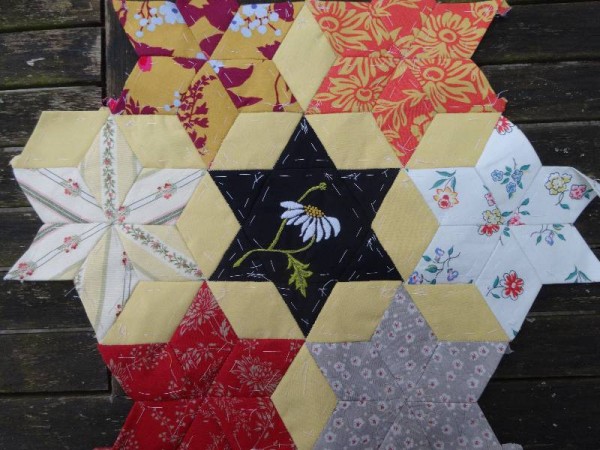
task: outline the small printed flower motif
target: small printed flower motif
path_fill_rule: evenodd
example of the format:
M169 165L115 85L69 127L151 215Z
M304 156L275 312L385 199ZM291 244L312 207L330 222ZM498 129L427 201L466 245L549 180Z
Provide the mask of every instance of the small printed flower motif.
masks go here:
M22 262L17 265L17 269L13 271L9 274L14 278L18 278L19 280L23 280L33 275L36 269L36 264L33 262Z
M415 271L410 276L408 282L408 284L414 285L417 284L423 284L424 279L423 275L422 275Z
M498 170L494 170L491 174L492 180L497 182L502 181L504 177L504 173L502 171Z
M281 203L281 206L287 209L281 216L281 219L287 220L286 225L294 225L301 226L301 230L300 235L305 242L314 237L317 243L324 239L327 240L332 236L337 237L341 229L340 221L336 218L326 216L324 212L316 206L306 205L293 201L286 201Z
M525 224L521 221L521 217L519 213L515 214L507 221L508 225L513 226L517 226Z
M511 178L516 182L514 183L519 183L522 179L523 174L523 170L521 170L517 169L516 171L515 169L511 175Z
M509 195L516 193L517 187L516 183L510 182L506 185L506 190Z
M575 200L579 200L584 197L587 191L587 186L585 185L577 185L573 184L570 189L569 197Z
M550 195L556 196L561 194L567 191L568 185L571 181L572 177L565 173L561 175L559 172L552 172L548 177L544 186L548 189Z
M218 60L209 60L209 63L214 72L218 74L220 71L220 69L224 67L224 63L222 61Z
M163 186L159 186L157 189L158 193L157 194L158 198L163 197L161 198L167 199L167 200L171 198L176 191L178 189L172 185L173 184L166 182Z
M436 193L433 197L436 202L441 209L448 209L458 204L459 204L458 193L453 190L450 186L447 186L443 189L436 189Z
M64 194L66 195L75 197L79 195L81 191L79 183L75 182L70 178L61 184L64 186Z
M63 248L65 252L65 253L69 253L72 249L73 250L77 249L80 240L78 236L68 236L64 238L63 243Z
M496 205L496 202L491 192L487 192L489 193L485 194L485 198L488 204L488 206L492 206Z
M498 121L496 125L496 130L500 135L504 135L513 131L514 126L506 117L502 116L501 116Z
M457 271L450 268L447 272L447 281L452 281L457 278L459 274Z
M164 21L169 24L184 24L185 22L183 17L180 12L175 3L169 3L159 6L158 12L164 17Z
M493 297L498 299L502 297L511 299L515 302L524 291L524 280L518 276L518 274L513 270L512 270L504 274L502 279L498 276L494 281L492 286L486 294L486 296L491 294ZM500 294L499 294L495 291L500 291Z
M137 65L139 69L143 72L148 72L152 70L153 62L152 56L140 56L138 60Z

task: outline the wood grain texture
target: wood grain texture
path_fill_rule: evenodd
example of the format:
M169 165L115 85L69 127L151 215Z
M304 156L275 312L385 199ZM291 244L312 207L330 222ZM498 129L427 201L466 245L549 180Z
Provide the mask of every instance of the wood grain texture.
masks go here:
M93 332L63 332L0 334L0 346L4 356L10 359L11 365L0 365L0 393L28 393L108 391L109 387L106 367L98 352L96 339Z
M519 123L529 123L575 121L587 121L600 119L600 61L577 61L571 62L483 66L482 69L495 91L506 97L509 101L505 114L513 121Z
M525 450L546 450L550 449L571 450L597 450L600 439L600 428L597 424L598 408L600 401L600 381L596 379L575 379L555 379L496 382L492 381L488 386L480 401L481 407L501 442L517 442L523 445Z
M90 396L62 396L52 397L48 396L13 398L0 398L0 408L3 412L0 416L0 448L13 450L89 450L96 447L112 445L132 403L124 398L112 398L107 395L92 395Z
M541 6L516 4L506 16L493 22L476 52L474 59L478 65L505 63L580 60L596 59L600 57L600 28L597 21L600 16L600 2L589 1L578 3L560 3ZM586 45L576 45L581 35L586 36Z
M78 86L80 87L63 87L15 90L9 91L0 91L0 147L24 146L42 111L47 110L92 110L97 109L101 106L102 94L102 87Z
M1 217L0 240L3 244L2 252L0 252L0 267L9 267L13 265L28 247L42 224L33 208L19 208L15 210L3 209Z
M93 0L42 0L28 1L0 0L0 31L27 30L60 27L95 25L101 25L101 3Z
M85 329L93 331L75 289L72 281L37 282L17 283L10 281L0 281L0 333L11 331L24 331L31 330L42 331L58 329ZM7 272L0 272L0 276L2 279Z
M98 27L93 28L35 31L16 33L0 33L0 89L33 87L61 85L94 84L100 86L102 81L101 66L101 43L102 29Z

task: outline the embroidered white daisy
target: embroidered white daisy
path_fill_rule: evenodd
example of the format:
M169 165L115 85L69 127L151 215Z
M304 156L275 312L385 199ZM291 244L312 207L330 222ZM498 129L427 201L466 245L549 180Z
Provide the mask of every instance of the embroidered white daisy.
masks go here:
M287 219L286 225L296 225L301 226L301 230L300 235L304 242L316 236L316 243L324 239L329 239L332 235L335 237L339 234L341 227L339 220L333 217L329 217L320 209L311 205L303 205L297 202L291 201L286 201L279 204L287 210L281 216L282 219Z

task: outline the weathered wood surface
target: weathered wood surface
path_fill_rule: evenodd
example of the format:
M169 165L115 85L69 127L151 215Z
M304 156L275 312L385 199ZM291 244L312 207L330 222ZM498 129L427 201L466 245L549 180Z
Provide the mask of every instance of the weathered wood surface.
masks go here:
M131 401L121 398L112 398L107 395L94 395L82 396L74 395L64 396L38 396L34 397L0 398L0 408L3 412L0 416L0 448L7 450L90 450L96 447L112 445L131 405Z
M44 86L85 85L101 85L102 80L101 65L101 43L102 29L98 27L81 29L51 30L5 33L0 33L0 89L24 88Z
M46 29L58 27L101 25L101 2L93 0L42 0L30 1L0 0L0 32L9 31L40 29Z
M102 87L76 86L74 87L60 87L29 89L21 89L5 91L0 91L0 147L24 146L38 119L42 110L84 110L97 109L101 105Z
M130 405L118 387L112 384L96 350L90 326L70 282L20 284L0 282L0 344L5 350L0 359L0 449L83 449L112 444ZM28 246L40 224L5 166L25 143L42 109L96 109L105 95L117 96L136 59L107 2L101 9L99 0L17 2L0 0L0 43L8 41L9 55L0 55L0 239L3 244L0 265L5 271ZM475 56L497 92L503 92L510 102L507 115L523 128L546 165L573 165L594 176L600 176L600 43L597 22L600 1L513 0L514 8L506 19L496 20ZM600 431L597 421L600 392L600 356L596 339L600 332L600 286L593 285L544 286L522 330L482 399L481 405L502 442L523 442L525 449L599 449ZM597 199L576 224L584 237L600 253L600 203ZM44 36L59 36L52 53L35 39ZM105 30L105 53L95 40L99 27ZM33 68L25 63L43 52L49 59L34 62ZM83 42L90 53L79 55Z
M97 342L93 332L74 329L73 331L55 331L49 332L0 334L0 346L3 356L10 359L11 364L0 365L0 394L11 393L31 393L108 391L109 385L105 366L97 350Z

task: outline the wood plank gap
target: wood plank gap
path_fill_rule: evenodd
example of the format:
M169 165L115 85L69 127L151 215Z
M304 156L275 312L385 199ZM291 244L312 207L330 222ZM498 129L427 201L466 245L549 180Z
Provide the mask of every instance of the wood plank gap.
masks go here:
M101 81L96 82L70 82L67 86L63 83L49 83L37 85L29 85L7 86L3 86L0 91L1 93L8 92L15 92L22 91L24 92L39 89L69 88L74 87L102 87L103 85Z
M81 327L79 328L65 328L43 329L10 329L0 330L0 335L6 335L29 334L41 334L64 333L75 333L86 332L84 333L94 332L93 327Z
M20 398L37 399L57 399L62 398L73 399L80 398L105 400L111 402L114 398L114 397L109 390L100 390L102 391L88 392L83 391L79 392L64 391L56 392L31 392L9 393L0 393L0 399L16 399Z
M493 376L487 386L494 384L514 384L522 382L533 382L537 383L556 382L556 381L563 382L573 383L575 384L582 381L596 381L600 382L600 377L594 375L592 376L579 375L575 376L544 376L543 378L537 377L521 377L517 378L513 377Z
M31 26L20 27L5 29L0 29L0 35L4 34L37 31L67 30L73 29L90 28L95 28L102 27L104 23L98 22L91 22L87 23L61 24L53 25Z

